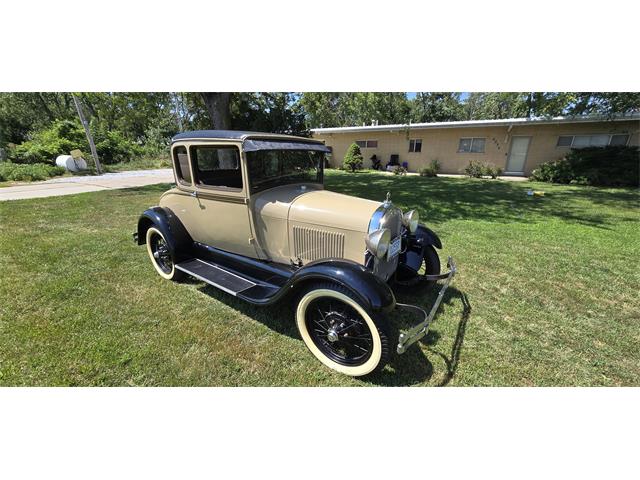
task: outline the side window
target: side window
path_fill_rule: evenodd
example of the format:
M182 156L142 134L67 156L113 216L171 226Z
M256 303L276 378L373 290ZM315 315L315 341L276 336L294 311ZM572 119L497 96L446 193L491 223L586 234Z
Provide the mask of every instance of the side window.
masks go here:
M192 180L189 165L188 157L186 147L180 146L173 149L174 155L174 160L175 168L178 179L179 182L186 185L192 185Z
M234 146L191 146L190 151L194 169L195 183L198 185L203 186L234 189L242 189L243 185L242 176L240 165L240 156L238 148Z

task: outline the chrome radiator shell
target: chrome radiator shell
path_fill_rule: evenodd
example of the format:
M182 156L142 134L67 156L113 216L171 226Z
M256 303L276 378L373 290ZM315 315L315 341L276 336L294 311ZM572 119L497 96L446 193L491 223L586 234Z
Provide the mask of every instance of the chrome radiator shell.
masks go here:
M402 211L396 207L389 201L384 201L373 214L369 224L368 233L371 233L378 229L385 228L389 229L391 233L391 241L400 236L402 231ZM396 270L399 259L399 254L390 260L385 257L381 259L376 257L373 260L373 266L372 270L374 274L386 282Z

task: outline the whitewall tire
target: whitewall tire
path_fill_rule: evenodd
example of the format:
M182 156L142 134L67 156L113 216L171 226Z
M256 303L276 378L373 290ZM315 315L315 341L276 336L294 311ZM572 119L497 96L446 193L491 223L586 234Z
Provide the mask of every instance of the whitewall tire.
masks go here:
M168 280L173 280L177 281L183 277L183 272L176 270L173 258L170 252L165 238L161 231L155 227L150 227L146 233L146 245L148 254L153 265L157 273L162 277Z
M314 356L329 368L349 376L363 376L380 369L386 364L389 351L387 337L385 333L374 320L372 316L350 291L338 285L328 284L318 284L308 289L300 296L296 311L296 321L299 332L305 344Z

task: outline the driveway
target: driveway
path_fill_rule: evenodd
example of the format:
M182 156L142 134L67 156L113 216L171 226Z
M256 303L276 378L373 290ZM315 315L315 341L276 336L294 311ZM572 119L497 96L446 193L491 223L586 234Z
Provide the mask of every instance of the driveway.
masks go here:
M153 170L128 171L104 174L100 176L84 176L62 177L40 182L27 183L8 187L0 188L0 201L68 195L95 191L136 187L162 183L174 183L174 178L172 169L157 169Z

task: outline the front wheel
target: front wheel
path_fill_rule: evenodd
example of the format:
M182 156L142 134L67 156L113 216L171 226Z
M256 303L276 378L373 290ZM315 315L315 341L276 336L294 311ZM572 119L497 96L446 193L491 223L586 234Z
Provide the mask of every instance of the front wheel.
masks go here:
M300 295L296 310L296 323L302 339L313 355L325 365L341 373L352 376L362 376L383 368L388 359L389 351L387 333L374 320L374 314L368 311L348 289L331 283L313 284Z

